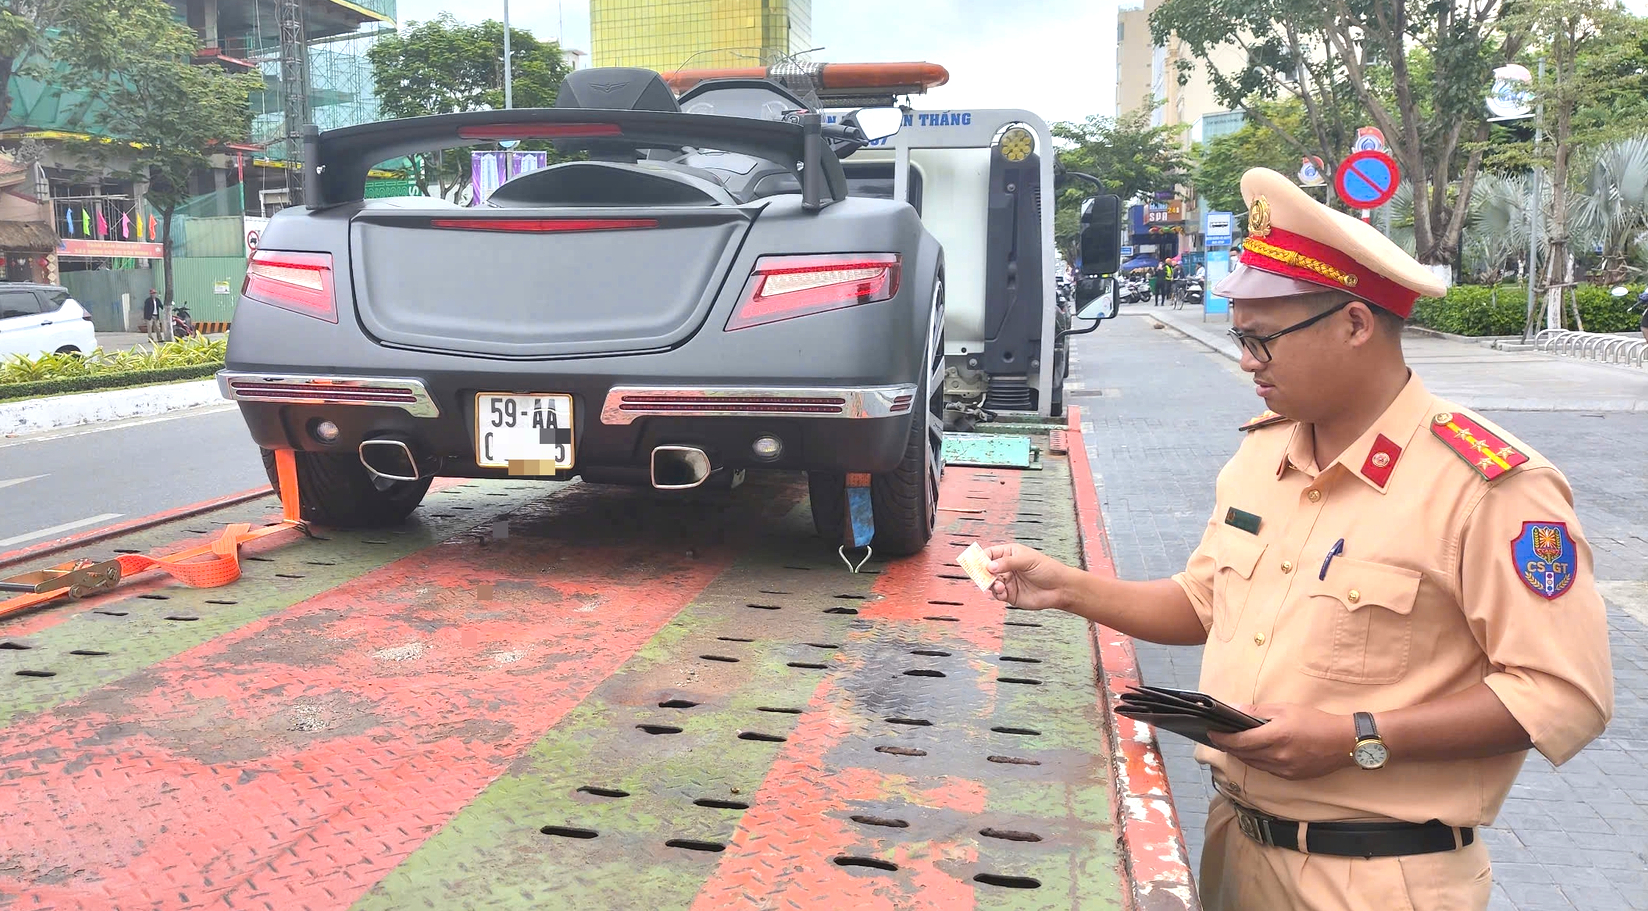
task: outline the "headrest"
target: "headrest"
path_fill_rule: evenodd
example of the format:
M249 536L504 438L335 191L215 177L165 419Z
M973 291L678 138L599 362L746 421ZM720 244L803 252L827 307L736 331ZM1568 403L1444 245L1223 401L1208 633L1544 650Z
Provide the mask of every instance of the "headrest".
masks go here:
M674 95L658 73L643 68L601 67L574 71L565 78L557 95L556 108L653 111L679 113L680 108Z

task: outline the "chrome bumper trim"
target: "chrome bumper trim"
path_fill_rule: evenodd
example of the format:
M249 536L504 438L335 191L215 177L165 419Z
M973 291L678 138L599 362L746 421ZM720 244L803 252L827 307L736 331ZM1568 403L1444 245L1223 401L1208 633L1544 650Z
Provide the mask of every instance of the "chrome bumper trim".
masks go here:
M414 378L252 373L223 370L216 374L220 391L224 398L239 402L340 405L358 405L401 408L417 418L436 418L441 412L422 381Z
M603 425L627 425L642 417L779 417L864 419L890 417L909 413L913 409L917 386L913 384L870 387L705 387L621 386L610 389L600 414Z

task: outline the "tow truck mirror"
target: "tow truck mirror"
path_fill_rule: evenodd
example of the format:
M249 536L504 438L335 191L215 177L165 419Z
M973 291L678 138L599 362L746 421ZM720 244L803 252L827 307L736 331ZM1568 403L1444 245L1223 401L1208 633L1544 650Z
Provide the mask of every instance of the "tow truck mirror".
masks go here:
M1081 210L1080 245L1080 271L1083 276L1098 276L1113 275L1119 270L1122 235L1122 202L1118 195L1105 195L1084 199Z
M1075 316L1079 319L1101 321L1114 317L1116 313L1114 288L1107 290L1080 310ZM1095 279L1094 282L1107 281L1102 279Z
M872 142L888 138L899 132L903 122L903 112L895 107L861 108L852 115L857 125L867 140Z

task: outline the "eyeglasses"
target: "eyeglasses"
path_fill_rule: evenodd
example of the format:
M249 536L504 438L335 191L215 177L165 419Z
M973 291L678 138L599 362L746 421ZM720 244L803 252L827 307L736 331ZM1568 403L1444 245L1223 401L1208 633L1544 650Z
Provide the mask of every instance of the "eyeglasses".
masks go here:
M1304 329L1332 315L1352 303L1355 299L1349 299L1321 313L1268 335L1260 336L1249 335L1237 328L1227 329L1227 334L1244 348L1260 363L1269 363L1272 358L1268 343L1288 334Z

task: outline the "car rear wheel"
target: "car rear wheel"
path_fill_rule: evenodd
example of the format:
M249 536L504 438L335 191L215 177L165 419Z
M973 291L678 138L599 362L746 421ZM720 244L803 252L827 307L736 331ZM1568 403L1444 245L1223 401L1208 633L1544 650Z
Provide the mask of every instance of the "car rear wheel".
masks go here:
M917 554L926 546L934 531L943 465L944 403L941 381L944 345L941 329L937 335L936 348L926 352L929 374L921 379L916 400L927 406L912 413L905 451L899 465L892 471L871 476L871 490L875 527L872 546L877 553L895 557ZM816 532L827 541L844 542L846 515L845 475L835 472L808 472L809 494ZM942 278L935 284L935 319L940 327L944 316Z
M319 525L337 528L363 528L388 526L403 523L422 501L432 482L432 477L414 481L392 481L372 475L354 454L300 452L295 452L302 519ZM263 448L262 458L270 483L280 489L274 451Z
M895 471L872 476L871 489L876 528L873 543L877 552L890 556L906 556L918 553L927 545L935 527L943 458L943 390L917 398L929 406L913 413L904 456ZM929 382L924 380L920 391L928 393Z

